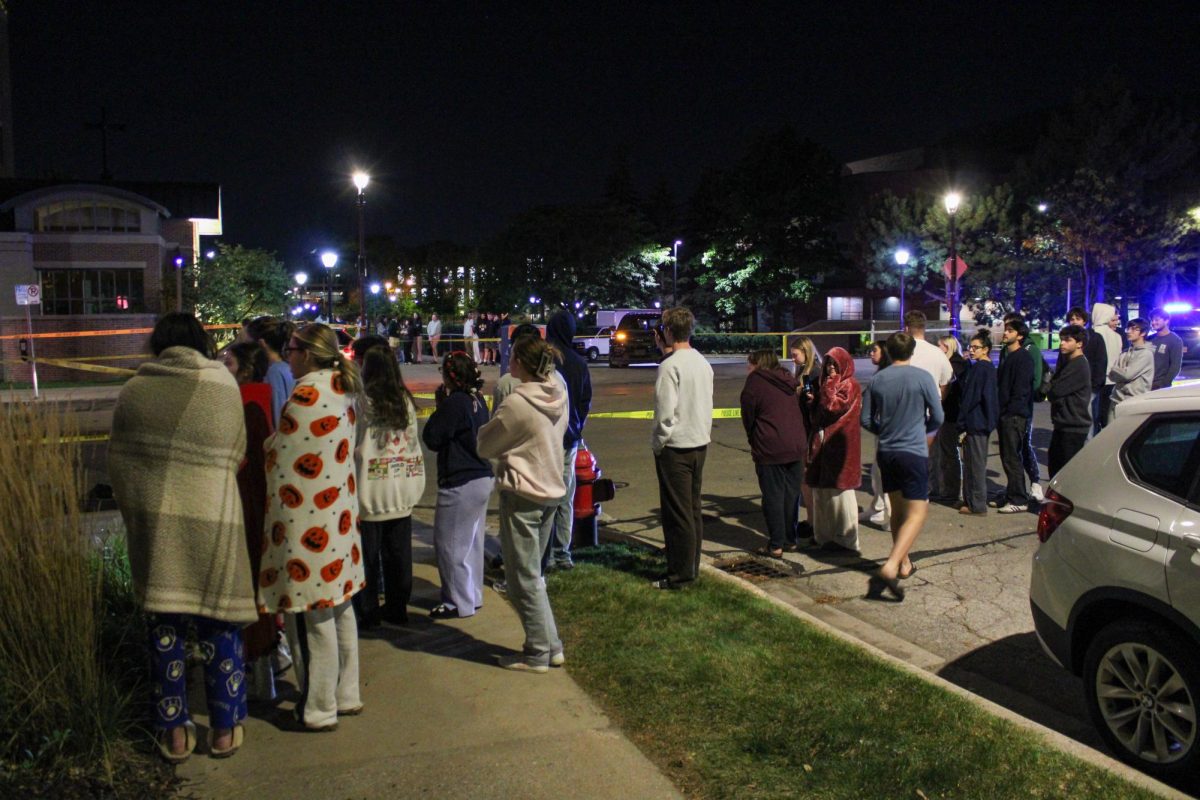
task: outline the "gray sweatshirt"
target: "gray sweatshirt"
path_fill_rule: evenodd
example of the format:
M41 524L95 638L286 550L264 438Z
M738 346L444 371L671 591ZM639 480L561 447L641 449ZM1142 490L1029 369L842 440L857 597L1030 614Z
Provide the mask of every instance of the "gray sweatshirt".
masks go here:
M1114 365L1108 373L1108 378L1115 384L1110 403L1110 412L1123 400L1133 396L1148 393L1151 389L1154 370L1154 359L1152 350L1147 343L1143 342L1129 348L1118 356Z

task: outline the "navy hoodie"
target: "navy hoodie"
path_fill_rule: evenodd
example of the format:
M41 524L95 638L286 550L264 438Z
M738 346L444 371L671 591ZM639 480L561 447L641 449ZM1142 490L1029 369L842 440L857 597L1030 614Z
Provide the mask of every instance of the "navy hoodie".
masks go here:
M590 408L592 393L589 368L585 359L574 350L573 343L576 329L575 318L568 310L560 309L551 318L546 328L546 340L557 348L562 354L562 362L559 369L567 386L569 417L563 443L566 450L574 448L581 439L583 430Z
M476 437L478 429L488 422L489 414L486 403L481 395L472 395L463 391L453 391L443 400L428 420L423 431L423 440L426 446L437 453L438 488L453 488L479 478L494 477L489 462L479 456L476 449Z

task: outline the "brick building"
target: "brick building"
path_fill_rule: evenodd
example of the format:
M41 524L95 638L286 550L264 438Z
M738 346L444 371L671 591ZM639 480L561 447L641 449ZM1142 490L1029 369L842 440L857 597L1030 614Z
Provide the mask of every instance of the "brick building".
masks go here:
M15 285L36 283L41 289L43 304L31 307L34 334L65 334L36 340L37 359L91 359L100 366L134 367L142 360L132 356L146 352L147 334L140 329L150 328L159 314L175 308L177 264L192 264L199 254L200 237L221 234L220 186L215 184L104 181L96 184L0 178L0 382L30 381L31 369L20 357L20 338L26 335L25 309L15 304ZM40 381L106 379L116 375L39 363ZM134 331L91 336L90 331Z

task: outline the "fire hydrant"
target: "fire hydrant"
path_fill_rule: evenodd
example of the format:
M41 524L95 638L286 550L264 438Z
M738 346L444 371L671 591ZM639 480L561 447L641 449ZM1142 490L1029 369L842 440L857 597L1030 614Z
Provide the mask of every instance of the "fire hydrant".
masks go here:
M572 548L598 546L598 524L600 507L595 498L594 487L601 474L594 456L581 440L575 460L576 486L573 500L574 520L572 531Z

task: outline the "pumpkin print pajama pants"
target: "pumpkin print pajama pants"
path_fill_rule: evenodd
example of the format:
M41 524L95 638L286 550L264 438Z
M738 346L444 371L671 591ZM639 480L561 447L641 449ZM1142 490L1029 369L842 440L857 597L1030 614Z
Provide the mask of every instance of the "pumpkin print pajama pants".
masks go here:
M161 729L173 729L188 721L185 644L189 625L195 627L200 652L204 663L206 693L210 727L217 729L231 729L247 717L243 646L240 631L241 625L193 615L160 613L150 615L150 638L155 684L155 725Z

